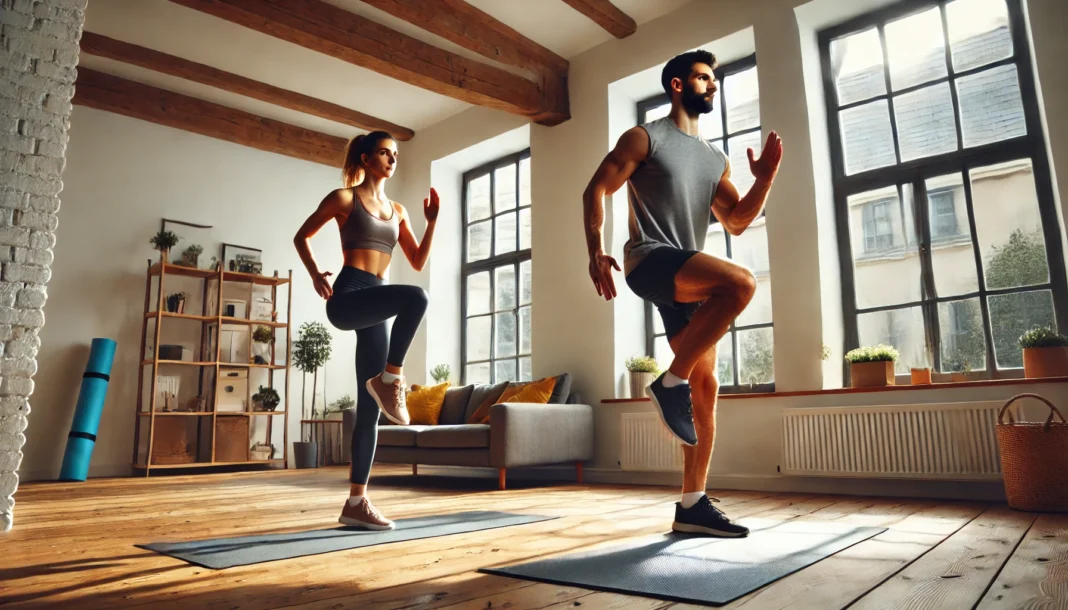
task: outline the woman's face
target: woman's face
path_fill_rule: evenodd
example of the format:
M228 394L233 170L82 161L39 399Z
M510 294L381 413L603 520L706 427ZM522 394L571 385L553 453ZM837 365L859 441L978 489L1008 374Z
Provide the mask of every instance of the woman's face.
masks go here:
M368 176L372 176L384 178L388 178L392 176L396 168L398 152L395 141L389 138L380 140L370 154L363 155L363 165L366 169Z

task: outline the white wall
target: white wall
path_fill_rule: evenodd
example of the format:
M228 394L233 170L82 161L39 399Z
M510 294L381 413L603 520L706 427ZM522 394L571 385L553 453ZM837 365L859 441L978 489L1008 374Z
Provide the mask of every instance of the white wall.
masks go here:
M118 345L89 476L122 475L130 472L136 399L138 346L144 298L146 261L156 255L148 241L165 217L212 225L227 242L262 248L265 273L294 271L293 339L300 324L311 319L327 323L323 303L314 290L291 242L297 227L331 189L340 186L340 170L76 105L72 115L63 196L39 359L39 368L22 473L27 479L50 479L58 475L90 343L94 337L112 337ZM332 330L334 353L327 367L329 400L355 391L353 358L356 335ZM319 267L337 273L342 262L337 230L331 223L312 240ZM299 439L301 373L294 370L291 383L290 441ZM196 322L167 320L163 329L185 324L187 338L200 331Z

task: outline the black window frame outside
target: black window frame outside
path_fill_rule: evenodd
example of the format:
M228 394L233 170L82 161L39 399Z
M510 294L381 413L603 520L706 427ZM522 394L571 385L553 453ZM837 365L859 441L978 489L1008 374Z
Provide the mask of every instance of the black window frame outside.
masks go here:
M1062 226L1054 203L1054 189L1037 96L1031 52L1021 0L1006 0L1013 56L958 72L954 70L947 27L946 4L952 0L905 0L819 32L818 37L831 151L833 184L841 276L846 352L859 346L858 317L864 313L920 307L925 324L924 334L934 373L939 375L942 363L941 336L938 314L939 303L978 299L986 344L986 369L978 369L978 378L1007 379L1022 377L1022 368L998 369L987 297L1005 294L1051 290L1054 318L1058 329L1068 325L1068 289L1060 235ZM988 290L977 235L971 190L971 170L1014 160L1030 160L1046 251L1049 281L1044 284ZM857 307L850 234L848 197L882 188L897 187L899 200L904 202L904 185L912 185L913 215L921 260L921 300L862 309ZM948 82L952 101L957 141L957 150L846 175L838 112L877 100L887 99L896 159L901 156L893 97ZM978 290L940 298L935 290L926 179L958 173L963 178L963 192L976 267ZM955 79L1006 65L1016 65L1026 129L1026 135L965 148ZM885 35L885 23L936 7L940 8L947 70L946 76L895 90L890 85L890 68ZM887 90L882 94L839 106L830 55L831 41L876 27L879 32ZM843 378L849 381L849 362L843 362Z
M762 133L762 122L755 127L743 129L733 132L728 132L725 93L725 78L758 66L755 53L717 67L713 72L719 88L717 94L722 133L723 151L729 160L730 155L729 142L730 138L756 133ZM775 392L775 383L740 385L739 380L739 357L738 332L774 327L774 321L737 327L732 319L729 331L732 343L732 362L733 384L722 384L719 390L722 394ZM652 304L645 301L644 306L646 334L646 353L654 356L656 338L664 335L655 333L654 315L657 315ZM637 104L638 125L646 123L647 111L670 103L670 98L665 92L641 101ZM728 259L732 256L731 235L724 231ZM710 226L719 222L712 216Z
M521 181L520 163L524 160L530 161L530 147L519 152L500 157L464 173L462 177L461 202L461 366L460 376L461 383L467 384L467 370L469 365L487 363L490 367L490 379L492 383L495 378L497 360L515 359L516 363L516 379L511 381L517 381L520 376L519 360L525 357L532 357L533 337L531 337L531 353L523 354L520 349L522 329L518 315L521 306L521 263L532 262L532 246L520 251L521 233L520 211L524 209L532 210L533 198L529 205L522 205L520 185ZM490 358L471 362L467 361L468 299L468 280L470 275L488 271L490 283L489 289L490 309ZM516 355L497 359L494 337L497 316L495 295L496 275L493 270L509 264L514 265L516 277ZM490 217L477 222L489 222L491 227L490 237L491 254L487 259L468 262L468 230L470 226L468 215L467 195L470 183L486 175L490 178ZM516 168L516 205L514 209L498 214L495 207L496 187L495 170L513 164ZM496 241L496 225L495 220L498 216L512 212L516 213L516 247L514 251L496 255L492 254ZM532 313L533 288L530 305Z

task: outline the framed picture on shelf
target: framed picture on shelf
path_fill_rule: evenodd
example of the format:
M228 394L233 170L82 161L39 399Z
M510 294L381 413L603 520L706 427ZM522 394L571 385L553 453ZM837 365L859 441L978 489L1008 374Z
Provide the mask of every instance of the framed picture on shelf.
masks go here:
M221 256L224 271L254 274L262 274L262 265L261 258L262 250L238 245L223 243Z
M221 242L214 235L213 226L194 223L181 220L162 218L161 223L161 230L173 232L178 238L178 244L172 249L170 263L194 268L209 269L213 267L212 253L217 252Z

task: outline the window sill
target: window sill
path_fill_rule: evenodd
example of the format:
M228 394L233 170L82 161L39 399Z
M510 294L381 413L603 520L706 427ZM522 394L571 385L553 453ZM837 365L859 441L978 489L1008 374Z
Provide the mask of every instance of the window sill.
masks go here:
M724 400L805 396L903 391L962 388L980 388L1004 386L1061 383L1068 382L1068 377L1050 377L1048 378L1026 378L983 380L960 382L948 382L918 385L901 385L867 388L849 388L803 391L756 393L726 394L720 394L719 399ZM601 404L609 404L635 402L650 402L648 397L637 398L603 399Z

